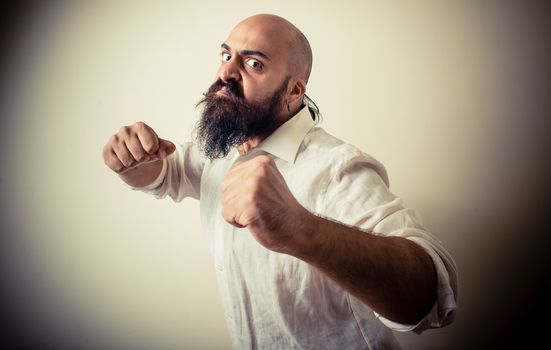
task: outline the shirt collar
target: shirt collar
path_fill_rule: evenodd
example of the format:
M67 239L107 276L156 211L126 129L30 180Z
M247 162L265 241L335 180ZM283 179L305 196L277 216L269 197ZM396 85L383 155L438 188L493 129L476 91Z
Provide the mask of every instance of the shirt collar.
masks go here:
M298 113L283 124L259 144L256 148L260 149L286 161L290 163L294 163L299 148L303 140L306 135L314 125L314 121L313 121L309 111L308 106L304 106Z

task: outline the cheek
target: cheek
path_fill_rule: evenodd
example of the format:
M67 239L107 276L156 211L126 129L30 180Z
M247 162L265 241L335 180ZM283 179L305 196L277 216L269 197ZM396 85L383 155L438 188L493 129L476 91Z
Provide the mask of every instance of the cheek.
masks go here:
M262 87L257 84L257 83L245 80L243 80L242 85L245 101L250 103L251 102L255 102L259 100L259 98L262 94Z
M272 97L274 90L272 86L265 81L257 81L243 80L243 90L245 98L245 101L250 102L261 102Z

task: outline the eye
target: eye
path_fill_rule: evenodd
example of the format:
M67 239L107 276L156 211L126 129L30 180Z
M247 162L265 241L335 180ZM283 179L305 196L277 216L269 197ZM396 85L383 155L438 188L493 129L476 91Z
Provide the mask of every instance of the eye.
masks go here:
M227 62L228 61L231 59L231 55L229 53L225 52L224 51L221 55L222 60Z
M255 59L250 58L248 59L247 59L245 63L251 67L257 70L260 70L262 67L262 63L259 61Z

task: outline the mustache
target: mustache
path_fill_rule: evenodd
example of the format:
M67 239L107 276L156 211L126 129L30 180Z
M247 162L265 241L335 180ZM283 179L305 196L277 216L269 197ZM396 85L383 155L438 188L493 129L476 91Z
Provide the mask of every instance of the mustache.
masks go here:
M221 79L217 79L209 88L207 92L203 95L206 97L211 96L223 88L226 88L226 91L230 97L242 101L244 97L243 92L239 84L234 79L230 79L226 81L222 81Z

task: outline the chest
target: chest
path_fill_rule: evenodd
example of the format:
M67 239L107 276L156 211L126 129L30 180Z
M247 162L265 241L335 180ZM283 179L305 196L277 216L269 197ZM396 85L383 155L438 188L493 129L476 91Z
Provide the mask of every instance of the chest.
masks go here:
M233 159L212 162L205 167L201 183L200 195L201 217L204 235L216 269L227 274L234 274L233 278L237 281L249 279L253 276L260 276L256 285L267 284L266 290L272 290L268 286L278 285L285 276L305 277L309 270L303 262L293 257L273 252L260 245L249 232L247 228L237 228L226 222L222 217L221 192L220 185L231 168L240 162L241 158L233 157ZM303 166L292 164L276 159L276 163L291 192L300 203L311 210L314 210L320 197L320 186L319 175Z

